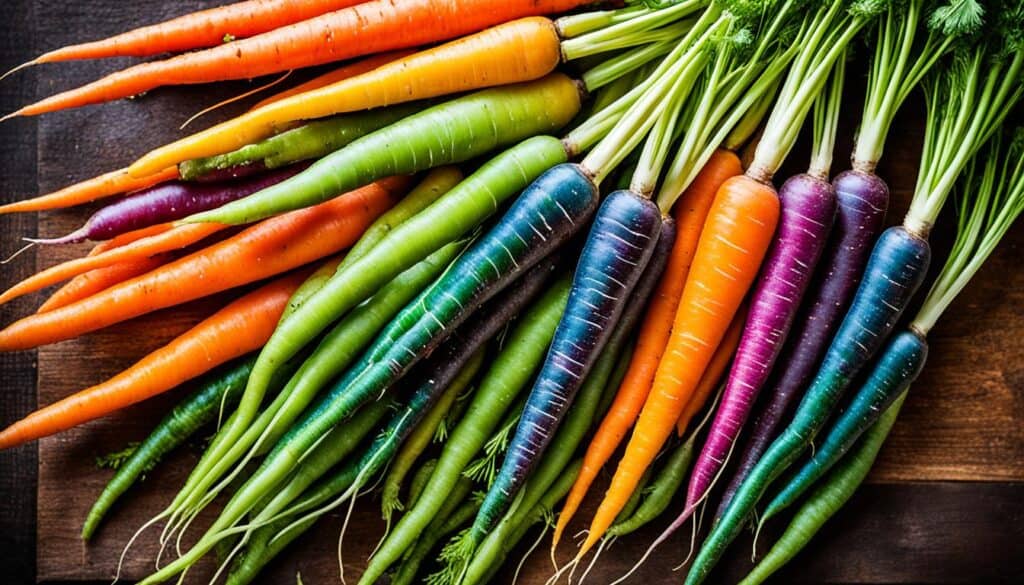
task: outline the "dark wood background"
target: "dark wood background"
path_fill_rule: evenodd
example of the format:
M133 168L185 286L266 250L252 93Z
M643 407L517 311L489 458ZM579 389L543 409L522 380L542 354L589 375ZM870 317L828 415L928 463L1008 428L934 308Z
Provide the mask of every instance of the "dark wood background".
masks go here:
M1024 231L1017 228L932 335L932 357L926 373L917 384L869 482L776 582L783 583L1024 583L1024 271L1019 269ZM167 503L197 457L187 449L151 476L113 514L93 545L83 546L77 536L84 514L111 472L96 470L92 459L143 437L155 420L181 393L171 393L104 420L35 444L0 453L0 582L15 584L42 582L110 582L120 548L134 529ZM156 90L143 98L0 124L0 199L5 202L30 197L126 164L142 152L180 135L177 126L198 109L251 87L241 82L211 86ZM112 375L191 325L233 293L144 317L83 338L30 352L0 354L0 423L7 424L29 412L38 402L45 404ZM0 46L0 68L5 70L47 49L103 36L220 2L193 0L53 2L18 0L7 3ZM0 113L128 64L128 60L51 65L19 73L0 83ZM274 565L265 583L292 583L295 570L302 569L306 583L336 582L335 541L339 524L333 516ZM905 209L915 176L921 129L918 101L897 122L881 172L894 187L893 222ZM64 234L88 216L88 210L0 217L0 258L19 249L21 236ZM375 501L361 504L346 542L346 557L357 570L381 529ZM591 580L606 584L633 562L664 522L611 548ZM0 286L5 288L36 270L83 251L81 247L29 251L0 269ZM676 583L683 575L669 571L685 556L682 536L664 547L634 582ZM123 576L132 579L148 572L156 535L150 534L130 553ZM36 294L0 307L0 326L34 310L43 297ZM719 580L729 583L747 568L748 547L739 546ZM861 103L855 66L843 126L852 131ZM534 556L520 582L543 583L550 570L544 554ZM935 235L935 247L942 251L949 243L948 216ZM199 121L197 128L238 111L239 105ZM797 171L806 159L799 147L788 170ZM843 136L836 152L849 153L850 135ZM843 153L835 168L845 167Z

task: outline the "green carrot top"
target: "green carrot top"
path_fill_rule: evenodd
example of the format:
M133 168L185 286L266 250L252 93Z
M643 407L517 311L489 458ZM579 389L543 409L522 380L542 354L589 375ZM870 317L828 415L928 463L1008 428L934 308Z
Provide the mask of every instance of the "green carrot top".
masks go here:
M774 107L764 127L764 131L747 174L753 179L764 182L770 181L794 145L804 121L816 98L823 88L829 73L838 59L842 57L847 46L863 28L889 6L886 0L860 0L850 3L839 0L827 0L822 2L813 2L795 40L798 49Z
M682 139L657 195L658 206L667 213L696 176L715 150L728 138L731 145L742 143L755 129L766 111L781 75L796 52L793 40L793 23L803 2L799 0L779 0L756 3L744 1L728 3L728 7L735 19L708 49L712 54L699 80L699 87L688 109Z
M919 312L909 327L925 336L947 308L980 268L1024 209L1024 128L1018 128L1010 141L996 135L988 148L972 160L960 185L957 234L953 248L938 278L929 292Z
M837 59L833 68L827 91L822 92L814 102L813 110L812 153L808 173L823 180L828 181L832 161L845 75L845 54L841 54Z
M709 56L707 48L718 35L728 28L733 18L714 3L705 11L647 79L610 105L593 116L567 136L565 141L571 150L581 151L598 142L580 164L594 176L595 182L600 182L643 140L667 110L678 112L686 94L694 84Z
M946 4L924 0L907 0L893 3L879 20L873 41L874 53L869 70L866 97L853 155L853 169L872 173L882 155L888 132L896 113L909 94L934 65L963 38L977 31L981 25L984 10L977 0L951 0ZM926 28L923 42L919 37L920 28ZM927 16L929 5L935 5Z
M1002 10L989 15L997 34L988 34L970 46L955 51L950 61L924 80L927 112L924 143L915 190L904 224L908 231L921 237L926 237L961 172L979 149L1000 127L1008 114L1024 94L1024 38L1024 9L1019 0L1014 3L1016 10Z

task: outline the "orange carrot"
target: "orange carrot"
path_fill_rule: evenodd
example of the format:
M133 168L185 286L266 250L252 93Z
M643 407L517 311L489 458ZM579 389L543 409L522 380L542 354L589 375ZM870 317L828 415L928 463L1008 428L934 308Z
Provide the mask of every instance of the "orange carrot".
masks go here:
M68 46L44 54L30 63L41 63L126 56L144 57L167 52L177 52L220 45L234 38L250 37L357 4L364 0L247 0L188 14L160 23L142 27L101 40Z
M717 192L702 233L674 321L670 339L656 373L651 390L606 495L592 521L589 533L576 558L580 558L600 540L637 486L640 479L675 428L715 350L719 346L743 299L754 280L772 238L779 214L779 202L774 188L744 175L727 180Z
M116 376L36 411L0 432L0 450L59 432L104 416L171 389L210 370L219 365L262 347L273 332L291 294L311 272L306 269L277 280L238 299Z
M306 92L316 90L349 78L366 73L395 60L406 57L414 52L411 50L398 50L369 57L340 67L287 90L272 95L255 104L250 110L255 110L272 103Z
M246 229L238 234L143 275L61 308L21 319L0 332L0 351L27 349L72 338L153 311L186 302L268 277L335 253L351 245L374 219L389 207L409 182L409 177L392 177L315 206L275 217Z
M0 295L0 304L96 269L108 267L118 263L142 259L164 252L181 249L196 243L217 232L226 229L231 226L212 224L193 224L167 229L168 224L139 230L119 236L130 241L123 241L123 245L114 245L117 239L102 243L97 248L108 246L103 250L78 259L71 260L44 270L16 284ZM152 231L157 233L132 241L127 236L134 236L143 231Z
M402 48L406 48L454 38L521 17L556 13L585 4L590 0L402 0L374 0L326 14L253 37L160 61L145 62L112 74L88 85L61 93L23 108L11 115L34 115L127 97L167 85L206 83L228 79L245 79Z
M88 297L112 286L145 273L166 263L169 259L169 255L161 254L155 256L114 264L110 266L96 269L77 276L55 292L37 309L37 313L44 313Z
M111 239L97 243L90 252L88 256L95 256L103 252L124 246L142 239L162 234L174 229L173 223L162 223L121 234Z
M123 168L64 188L49 194L0 206L0 214L19 212L41 211L71 207L115 195L146 188L160 183L178 178L177 166L171 166L159 172L139 178L134 177Z
M739 343L746 315L746 307L741 307L732 321L722 341L716 349L691 397L688 401L677 423L677 433L679 437L683 437L692 419L703 407L714 390L719 386Z
M637 338L637 342L629 367L612 404L591 441L583 460L582 466L559 516L552 542L552 549L556 547L565 528L579 507L600 470L616 450L628 431L633 425L647 397L657 368L670 336L672 321L677 309L704 224L718 188L729 178L742 174L738 157L729 150L719 149L713 154L672 210L677 222L677 235L664 272L654 293Z

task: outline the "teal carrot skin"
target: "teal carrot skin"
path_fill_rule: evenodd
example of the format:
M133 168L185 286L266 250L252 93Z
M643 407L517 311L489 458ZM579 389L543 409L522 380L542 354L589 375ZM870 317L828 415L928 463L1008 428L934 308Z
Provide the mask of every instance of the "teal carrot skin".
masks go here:
M478 507L478 503L468 500L473 483L468 479L462 476L428 527L405 556L390 581L390 585L412 585L416 583L419 570L440 540L472 519Z
M353 452L360 442L376 430L379 424L396 405L390 400L381 400L368 405L355 414L344 426L334 427L308 454L303 460L301 465L296 467L285 484L279 489L268 495L261 507L260 513L253 517L254 524L273 517L288 504L303 494L305 490Z
M481 166L476 172L421 212L398 225L364 256L340 271L286 320L280 323L258 358L232 421L221 432L220 448L211 447L204 456L215 462L247 430L257 413L271 375L281 365L309 344L336 320L376 293L389 281L439 249L465 235L497 210L503 201L517 193L547 169L566 160L566 151L558 138L539 136L520 143ZM188 564L184 561L161 575L179 570Z
M381 328L406 304L440 274L462 248L457 241L444 247L397 276L384 289L354 309L326 334L309 357L289 381L286 387L248 427L221 451L211 446L197 465L173 503L172 509L184 505L201 507L228 484L228 478L211 489L237 461L253 448L257 454L264 452L272 445L329 381L343 371Z
M607 537L623 536L634 532L654 520L668 508L687 476L687 472L694 458L696 431L688 439L673 450L651 484L649 492L634 513L612 525L608 530Z
M770 503L761 517L760 522L766 521L797 501L799 497L831 468L878 419L898 396L902 395L923 369L927 357L928 347L926 340L919 334L911 330L894 336L873 367L870 375L847 408L832 426L824 441L816 445L813 455Z
M183 180L203 180L209 175L242 168L259 170L278 168L295 162L319 158L331 153L368 134L399 121L423 109L424 103L411 103L338 116L323 120L317 120L227 153L183 162L179 164L179 174Z
M687 577L687 585L693 585L702 581L721 557L730 542L735 538L772 481L788 468L807 447L824 425L848 386L882 345L923 280L930 260L930 248L926 240L911 234L900 225L886 230L876 243L851 306L826 353L818 373L798 407L791 422L771 445L740 487L701 548Z
M461 391L476 373L481 363L480 349L495 335L539 293L554 268L554 259L546 259L516 282L516 286L505 291L483 307L479 317L458 330L426 363L417 380L422 380L391 416L383 430L359 460L359 478L336 502L354 496L349 493L360 490L392 460L401 445L444 391L458 380L456 392ZM316 458L321 451L331 458L334 448L322 446L325 440L319 442L302 461L300 475L305 483L293 489L294 478L283 490L277 490L272 502L258 513L255 522L271 518L314 480L336 463L337 458L328 465L311 465L309 461ZM327 436L348 432L349 423L329 429ZM374 408L383 402L379 400L366 408ZM323 509L316 514L325 513L329 509ZM355 417L361 416L362 410Z
M263 468L279 470L291 465L327 431L361 405L384 392L424 356L428 354L481 305L567 239L584 224L596 205L596 192L580 189L564 180L565 173L576 167L563 165L548 171L523 192L497 224L463 253L423 297L412 304L413 314L398 315L397 322L413 316L412 321L396 339L386 330L369 351L372 362L350 381L347 377L330 389L314 408L295 425L270 454Z
M463 162L505 145L510 145L530 137L559 130L579 111L582 96L576 82L561 74L555 73L536 81L484 90L440 104L363 137L313 164L310 168L275 188L267 189L213 211L194 215L184 221L244 224L295 209L313 205L385 177L413 173L442 165Z
M867 476L897 417L906 396L905 392L882 414L880 418L865 434L856 449L847 454L812 493L795 514L788 527L765 556L743 580L739 585L757 585L763 582L804 548L827 521L835 515L849 500Z
M569 278L561 278L526 312L507 337L502 350L481 382L468 410L447 441L436 468L423 492L424 496L414 503L371 559L359 582L365 585L372 584L392 565L397 562L433 518L467 465L482 448L505 413L527 383L542 360L553 335L568 298L570 283Z
M162 457L177 447L202 427L216 420L221 407L230 408L240 397L255 359L251 357L230 364L207 376L195 390L175 407L157 425L150 434L118 469L89 511L82 530L82 540L89 540L110 508L138 479L158 464Z
M452 392L451 401L467 387L471 378L458 385L453 381L465 376L459 372L473 359L477 364L472 370L473 375L478 370L483 346L512 321L542 290L558 263L557 252L541 261L513 284L482 307L474 319L460 327L444 345L426 361L412 379L422 381L412 393L406 405L395 414L385 433L392 442L397 442L395 449L411 433L422 433L423 440L417 450L417 454L425 448L437 427L439 420L433 420L425 426L421 422L442 394ZM392 463L392 471L388 474L382 499L396 502L402 478L414 461L413 457L400 464L397 460ZM390 512L397 506L386 507L385 519L390 519Z
M470 542L479 543L506 511L530 472L540 459L590 369L614 330L630 295L655 249L661 231L662 217L657 205L626 191L616 191L609 195L598 212L578 264L569 304L510 445L498 476L490 488L469 536Z

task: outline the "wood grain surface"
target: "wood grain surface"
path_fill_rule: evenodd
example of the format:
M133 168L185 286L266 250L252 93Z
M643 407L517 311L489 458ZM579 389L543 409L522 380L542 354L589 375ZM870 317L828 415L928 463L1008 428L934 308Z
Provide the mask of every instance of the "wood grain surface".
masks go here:
M982 272L931 334L930 364L913 391L866 487L777 582L912 583L1022 582L1024 575L1024 272L1020 268L1024 230L1015 228ZM180 389L105 419L39 442L36 577L40 581L103 581L113 577L121 549L135 529L168 503L198 457L196 448L182 449L127 496L92 543L84 545L77 535L86 512L112 472L95 468L95 457L141 439L184 390ZM157 90L142 97L16 123L19 133L3 128L4 201L32 195L18 185L34 179L41 193L128 163L138 154L183 134L176 127L197 110L252 86L241 83ZM231 291L175 309L158 312L79 339L38 350L38 403L47 404L115 374L237 295ZM21 20L3 25L21 45L3 48L5 58L101 36L212 4L200 0L66 3L19 0L13 13ZM0 545L29 555L33 490L21 486L34 481L35 449L27 446L0 455L0 494L13 501L0 504ZM331 515L268 571L264 583L291 583L300 568L307 584L337 582L336 542L340 518ZM889 219L896 224L906 207L915 178L921 131L920 102L911 103L896 124L880 174L892 183L894 195ZM1 83L5 107L80 84L129 62L114 60L48 66ZM72 211L0 218L0 254L12 252L20 236L64 234L80 224L95 207ZM35 405L31 394L33 353L0 355L4 400L1 423L9 423ZM346 567L356 575L382 530L377 501L368 496L358 507L344 544ZM631 565L665 521L611 548L590 579L607 584ZM0 283L6 287L35 270L84 252L85 246L37 249L0 268ZM689 534L676 538L647 563L633 582L676 583L683 575L669 571L684 557ZM126 557L121 576L130 580L149 573L157 547L158 527L144 534ZM853 88L845 105L844 129L837 152L847 154L862 99ZM0 308L0 326L32 311L45 297L36 294ZM551 570L545 553L528 560L519 583L544 583ZM749 546L739 544L719 580L730 583L748 567ZM935 234L936 258L941 258L951 242L948 213ZM806 164L806 149L798 147L782 177ZM198 129L239 110L240 104L198 121ZM860 87L860 67L853 66L851 86ZM11 563L15 575L29 575L22 566ZM196 570L188 582L206 582ZM846 156L841 154L835 168L844 169Z

